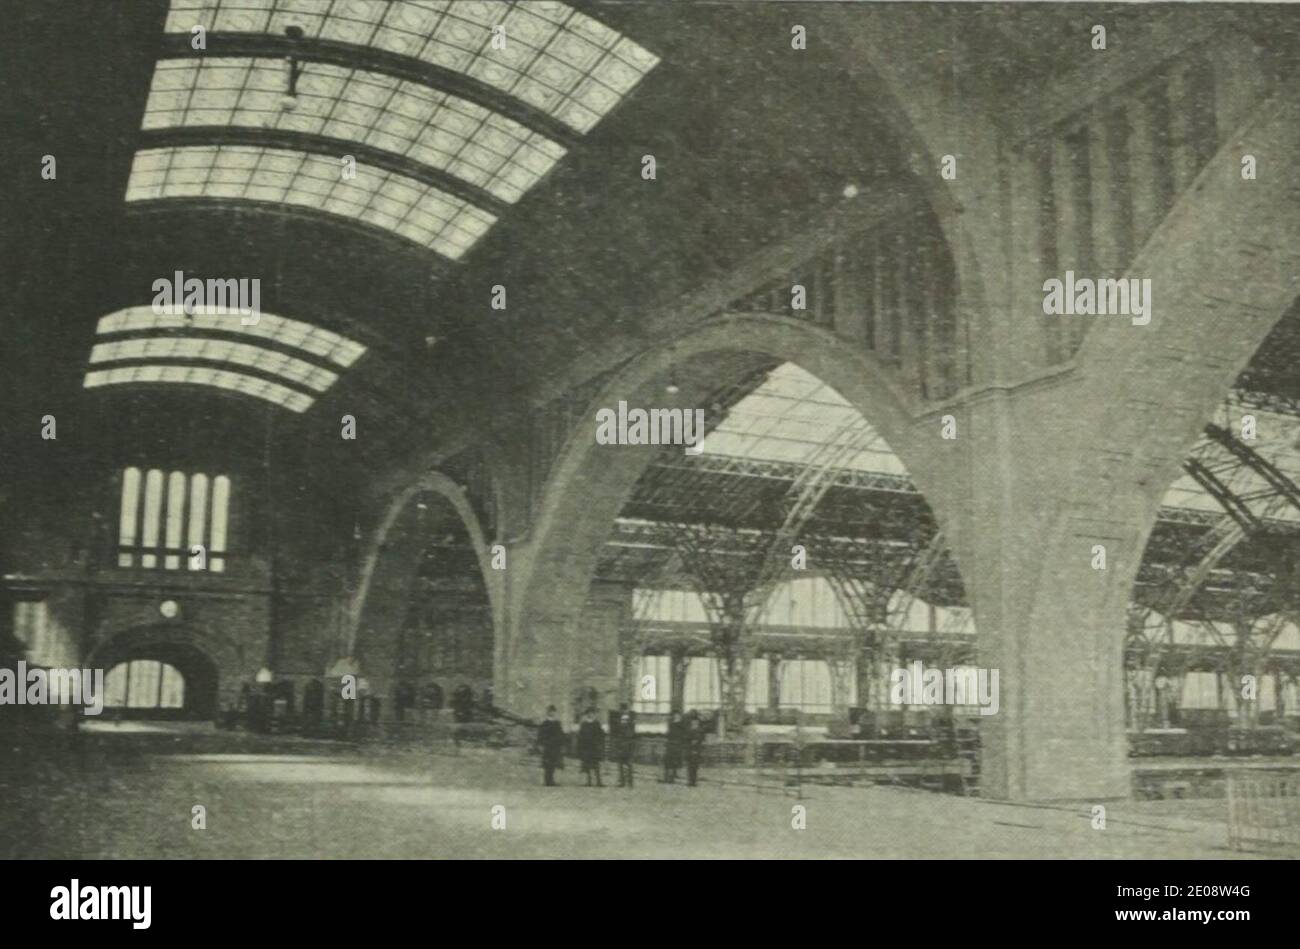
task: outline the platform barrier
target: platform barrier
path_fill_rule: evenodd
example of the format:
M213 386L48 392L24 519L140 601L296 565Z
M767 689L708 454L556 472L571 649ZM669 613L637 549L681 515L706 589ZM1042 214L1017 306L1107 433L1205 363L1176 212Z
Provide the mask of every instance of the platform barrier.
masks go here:
M1227 779L1228 826L1229 846L1237 850L1280 849L1287 851L1300 851L1300 772L1256 769L1228 772Z

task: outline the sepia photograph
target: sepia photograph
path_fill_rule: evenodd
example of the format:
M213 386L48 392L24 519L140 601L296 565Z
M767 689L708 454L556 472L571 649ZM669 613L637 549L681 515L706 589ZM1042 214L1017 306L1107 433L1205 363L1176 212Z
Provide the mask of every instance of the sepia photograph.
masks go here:
M1086 864L1097 919L1246 923L1255 904L1247 874L1300 857L1300 9L1287 3L770 2L722 0L2 0L0 26L0 870L35 887L19 916L144 931L178 902L160 888L226 860L222 874L278 875L274 860L324 882L330 861L880 861L881 901L922 877L971 872L896 861L997 861L1032 880Z

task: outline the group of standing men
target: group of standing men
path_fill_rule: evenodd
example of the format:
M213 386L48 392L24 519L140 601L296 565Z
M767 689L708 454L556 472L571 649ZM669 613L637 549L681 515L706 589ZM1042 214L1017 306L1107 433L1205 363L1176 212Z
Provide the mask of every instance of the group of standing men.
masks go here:
M706 731L697 713L692 711L684 717L679 711L671 714L667 730L662 783L676 783L678 771L685 761L688 786L696 786ZM606 734L594 708L588 708L583 714L576 738L576 752L588 785L602 786L601 765L606 753ZM633 763L637 736L635 714L624 702L610 721L609 751L618 768L618 787L633 786ZM557 718L555 706L548 706L545 720L539 725L538 742L546 786L555 786L554 772L562 768L566 747L566 736L562 725Z

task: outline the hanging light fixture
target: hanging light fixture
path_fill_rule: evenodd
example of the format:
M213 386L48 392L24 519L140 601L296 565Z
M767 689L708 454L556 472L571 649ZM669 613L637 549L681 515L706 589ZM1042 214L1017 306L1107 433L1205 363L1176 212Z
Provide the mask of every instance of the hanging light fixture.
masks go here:
M287 93L280 101L280 107L282 111L289 112L294 111L298 106L297 89L297 83L301 70L301 64L295 49L287 58L289 68L288 87ZM300 26L290 25L285 27L285 35L290 41L295 47L304 37L304 31Z

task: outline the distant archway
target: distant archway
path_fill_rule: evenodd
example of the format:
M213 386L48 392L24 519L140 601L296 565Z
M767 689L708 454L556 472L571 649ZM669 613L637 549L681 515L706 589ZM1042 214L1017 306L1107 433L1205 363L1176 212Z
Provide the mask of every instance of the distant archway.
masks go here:
M490 569L493 556L478 518L460 486L446 475L431 471L400 492L389 505L372 538L351 608L349 654L355 658L373 694L390 705L406 703L436 687L448 693L465 684L478 691L490 685L500 603L496 577L502 572Z
M379 525L371 537L367 551L363 559L357 587L349 608L349 652L356 642L362 616L382 554L396 523L410 507L412 500L418 493L435 493L459 516L484 576L495 622L499 621L501 607L499 585L492 581L491 561L492 552L478 517L467 499L463 488L449 477L438 472L428 472L412 484L402 489L388 506Z
M885 438L927 500L927 471L914 419L923 407L894 382L891 371L867 350L853 347L828 329L784 316L749 314L722 316L634 361L613 379L591 405L585 417L593 419L597 409L625 401L632 406L690 406L728 378L736 378L765 365L792 362L833 388ZM546 641L564 640L579 620L595 571L597 557L611 527L638 480L657 455L656 447L633 448L597 444L591 427L583 426L573 434L553 469L525 555L512 563L510 646L497 664L496 690L525 710L543 701L541 693L563 699L568 683L544 681L534 658L550 649ZM946 513L940 496L932 506L941 524ZM664 396L670 385L679 391L672 399Z
M197 634L187 628L167 626L129 630L111 637L93 651L90 657L91 667L105 670L105 687L110 695L120 693L117 700L105 704L116 717L212 719L218 711L223 693L230 699L237 691L241 671L238 651L220 637Z

